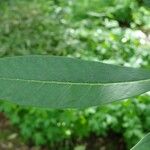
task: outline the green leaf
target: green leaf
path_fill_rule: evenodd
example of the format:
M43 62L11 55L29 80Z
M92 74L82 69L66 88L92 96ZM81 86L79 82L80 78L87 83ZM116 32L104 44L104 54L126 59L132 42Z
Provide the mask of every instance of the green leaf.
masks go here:
M131 150L150 150L150 133L148 134L135 145Z
M23 56L19 57L4 58L0 59L0 99L23 105L40 107L53 108L79 108L100 105L118 100L124 99L138 95L146 92L150 90L150 71L139 69L137 69L105 64L98 62L85 61L78 59L73 59L64 57L48 56Z

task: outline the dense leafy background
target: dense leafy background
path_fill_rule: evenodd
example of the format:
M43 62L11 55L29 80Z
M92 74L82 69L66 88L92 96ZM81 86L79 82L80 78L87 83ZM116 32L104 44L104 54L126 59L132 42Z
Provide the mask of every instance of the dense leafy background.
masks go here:
M56 55L72 57L77 57L82 59L100 61L115 64L129 66L150 68L150 4L148 0L122 0L93 0L92 2L89 0L41 0L0 0L0 57L19 55L41 54L44 55ZM91 149L98 149L100 146L109 150L119 145L124 147L119 149L125 149L134 145L145 133L149 131L150 123L150 99L148 94L142 96L121 102L112 104L98 108L90 108L83 110L46 110L34 108L26 108L6 103L0 103L0 109L15 127L20 138L31 146L34 145L39 145L53 149L63 150L72 149L79 145L86 145L90 150L91 143L95 146ZM116 138L117 143L109 141ZM81 146L80 150L85 148ZM92 140L97 142L93 143Z

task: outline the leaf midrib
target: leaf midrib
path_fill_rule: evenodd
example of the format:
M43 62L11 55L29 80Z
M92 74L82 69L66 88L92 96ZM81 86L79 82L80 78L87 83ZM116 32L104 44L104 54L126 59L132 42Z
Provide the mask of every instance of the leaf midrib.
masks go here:
M61 81L56 81L40 80L27 79L15 78L2 78L1 76L0 80L17 81L15 82L19 81L22 82L35 83L50 84L57 84L61 85L59 84L74 85L87 85L92 86L96 86L100 85L98 86L113 85L127 84L134 83L139 83L146 82L150 82L150 79L138 80L132 81L118 82L102 83L98 83L82 82L73 82L67 81L69 82Z

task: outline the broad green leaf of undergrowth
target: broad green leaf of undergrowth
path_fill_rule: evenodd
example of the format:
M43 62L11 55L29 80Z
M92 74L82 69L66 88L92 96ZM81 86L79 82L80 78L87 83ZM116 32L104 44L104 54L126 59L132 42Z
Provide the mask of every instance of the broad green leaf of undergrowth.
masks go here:
M131 150L150 150L150 133L148 134L135 145Z
M8 101L22 105L39 107L52 108L80 108L92 106L97 106L118 100L120 100L139 95L146 92L150 91L150 71L141 69L130 68L111 65L105 64L98 62L84 61L79 59L75 59L63 57L41 56L23 56L19 57L4 58L0 59L0 99L3 100Z

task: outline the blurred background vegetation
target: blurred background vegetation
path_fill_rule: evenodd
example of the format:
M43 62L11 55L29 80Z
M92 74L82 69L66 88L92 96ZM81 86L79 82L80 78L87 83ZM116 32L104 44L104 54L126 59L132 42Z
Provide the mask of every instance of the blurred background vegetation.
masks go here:
M150 1L148 0L89 0L4 0L0 0L0 57L37 54L44 55L55 55L72 57L76 57L82 59L98 61L120 65L136 67L150 68ZM15 150L19 149L24 150L125 150L130 148L150 130L150 97L148 93L141 96L120 102L116 102L105 106L90 108L79 110L58 110L31 108L23 107L8 103L0 102L0 150Z

